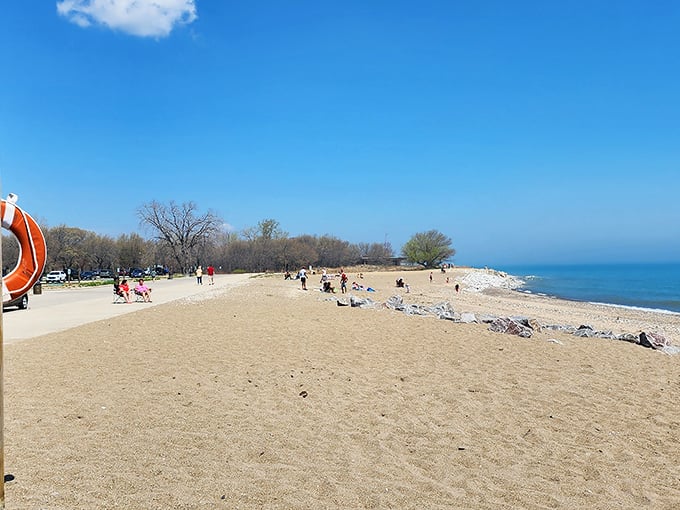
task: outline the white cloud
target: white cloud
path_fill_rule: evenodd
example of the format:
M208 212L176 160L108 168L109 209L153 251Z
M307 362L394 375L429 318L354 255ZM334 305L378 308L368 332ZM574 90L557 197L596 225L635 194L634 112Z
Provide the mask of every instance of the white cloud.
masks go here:
M177 24L189 24L197 18L195 0L57 0L57 12L79 26L84 27L99 24L134 35L142 37L166 37Z

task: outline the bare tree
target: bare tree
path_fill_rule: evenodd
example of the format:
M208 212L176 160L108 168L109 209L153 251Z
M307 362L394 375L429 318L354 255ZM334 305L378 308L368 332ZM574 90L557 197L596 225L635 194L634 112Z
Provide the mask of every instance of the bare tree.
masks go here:
M62 225L56 227L44 230L48 253L47 267L57 267L66 271L73 269L77 271L81 268L81 263L88 258L85 251L85 241L89 232L79 228Z
M6 235L2 234L2 263L4 264L2 268L2 274L4 275L17 265L20 254L20 247L17 238L12 234Z
M353 256L356 251L351 247L350 243L330 235L323 235L317 239L317 249L318 257L316 263L324 267L339 267L355 261Z
M86 249L90 255L90 259L93 269L110 269L114 267L118 259L118 247L114 239L108 236L100 236L93 233L86 240Z
M383 243L371 243L368 250L367 254L367 258L370 263L382 265L387 265L390 261L394 254L390 243L386 241Z
M119 262L122 268L128 269L135 267L139 268L143 266L147 258L148 244L142 237L135 233L130 234L123 234L119 236L116 242L118 249Z
M210 211L200 215L197 212L197 205L193 202L187 202L180 205L171 200L168 205L154 201L141 205L137 212L141 222L154 230L156 234L155 238L168 247L182 272L186 272L189 268L192 260L200 261L197 250L208 238L218 233L223 222L216 214Z

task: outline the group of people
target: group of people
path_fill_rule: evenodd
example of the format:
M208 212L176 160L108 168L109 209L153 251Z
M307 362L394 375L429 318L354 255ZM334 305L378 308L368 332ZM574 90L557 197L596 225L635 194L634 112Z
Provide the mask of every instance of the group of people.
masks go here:
M329 293L335 293L335 288L332 284L332 276L328 275L327 271L323 269L320 281L321 285L321 291ZM307 280L308 276L306 268L301 268L295 278L300 280L302 290L307 290ZM348 277L342 268L339 275L340 281L340 289L343 294L347 292L347 287ZM291 274L287 271L283 279L292 279Z
M354 281L352 284L352 290L360 291L375 292L375 289L369 286L365 286Z
M151 302L151 288L145 284L144 279L140 278L132 290L131 290L127 278L113 284L115 285L114 289L116 294L124 299L126 303L131 303L131 293L142 298L144 302ZM214 285L214 275L215 271L213 266L209 265L207 268L207 272L209 279L209 285ZM203 268L199 265L195 273L197 280L197 284L202 285Z
M398 278L396 281L396 287L401 288L405 288L407 294L408 293L410 292L410 288L409 284L406 283L403 278Z
M335 289L332 285L330 278L325 269L323 269L321 278L320 282L322 285L322 291L325 292L331 293L335 293Z
M322 292L335 293L335 289L331 281L333 276L327 274L327 270L323 269L320 282ZM307 285L308 273L307 269L303 268L297 273L295 278L301 281L302 290L307 290ZM340 289L343 294L347 292L348 277L342 268L339 273L340 283ZM352 290L361 291L366 291L371 292L376 290L353 281L351 285ZM401 277L396 280L396 287L405 289L406 293L410 293L410 286ZM284 278L288 280L293 278L290 272L286 271ZM456 293L460 293L460 284L456 283L454 288ZM433 272L430 272L429 277L430 282L433 283L434 277ZM362 279L364 274L360 273L357 276ZM447 285L450 281L448 276L446 280Z
M141 297L144 302L151 302L151 288L146 285L143 279L140 278L137 283L133 289L134 294ZM130 294L130 287L127 279L123 279L118 285L117 294L125 299L126 303L131 303Z
M199 265L196 270L195 274L197 279L197 284L202 286L203 282L202 278L203 276L203 271L202 266ZM206 270L209 278L209 285L214 285L214 275L215 271L213 266L209 265Z

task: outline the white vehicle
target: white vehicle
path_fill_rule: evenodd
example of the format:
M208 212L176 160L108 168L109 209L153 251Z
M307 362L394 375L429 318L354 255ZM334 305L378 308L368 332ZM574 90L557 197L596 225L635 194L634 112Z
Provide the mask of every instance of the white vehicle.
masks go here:
M49 283L63 283L65 282L67 277L65 272L63 271L52 271L47 274L46 278L46 282Z

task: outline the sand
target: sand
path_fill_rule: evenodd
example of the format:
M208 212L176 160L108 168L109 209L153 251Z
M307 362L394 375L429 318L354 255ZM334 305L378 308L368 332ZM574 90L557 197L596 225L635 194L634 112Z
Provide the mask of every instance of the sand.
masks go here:
M580 338L555 331L537 332L530 340L488 331L487 325L456 323L431 317L410 316L390 310L338 307L335 298L273 275L252 278L245 285L210 294L210 299L184 299L5 346L5 472L15 477L5 485L7 508L92 509L232 509L403 508L412 509L677 508L680 501L679 413L680 358L622 341ZM449 300L456 311L530 316L544 323L585 324L619 333L642 329L663 332L676 344L680 343L680 316L566 302L502 290L454 293L453 285L467 270L457 269L428 282L428 272L365 273L362 282L379 290L369 296L378 302L400 293L407 302L426 304ZM398 275L411 284L409 295L393 286Z

